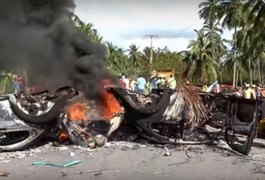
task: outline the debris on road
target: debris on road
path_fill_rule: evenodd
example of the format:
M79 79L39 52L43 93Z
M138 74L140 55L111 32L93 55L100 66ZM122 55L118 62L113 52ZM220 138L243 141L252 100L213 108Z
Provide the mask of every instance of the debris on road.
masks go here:
M73 166L82 162L81 160L73 160L75 161L68 162L64 164L51 162L37 161L39 162L33 162L32 165L45 165L59 167L69 167Z
M0 171L0 176L5 177L6 177L10 174L9 173L4 171Z

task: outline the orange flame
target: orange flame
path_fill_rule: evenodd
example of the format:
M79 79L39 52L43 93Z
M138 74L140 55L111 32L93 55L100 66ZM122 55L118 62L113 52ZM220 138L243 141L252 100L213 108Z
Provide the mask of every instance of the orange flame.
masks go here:
M83 120L88 120L88 108L86 103L81 102L77 102L71 105L67 108L67 115L69 119L74 121Z
M100 109L101 117L106 120L111 120L115 114L120 113L122 112L122 108L116 98L112 94L108 92L104 89L101 93L102 103ZM103 83L104 85L108 85L112 83L111 82L105 81Z
M103 87L103 85L106 85L113 84L109 81L103 81L101 85L102 85L101 97L102 101L100 106L96 109L99 111L100 119L105 120L109 120L109 121L113 118L115 114L123 112L122 108L116 98L110 93L106 91ZM77 121L80 120L89 120L89 107L88 103L81 101L82 102L77 102L66 107L66 113L69 120ZM62 131L59 135L58 139L61 141L67 140L68 138L67 133L63 132Z

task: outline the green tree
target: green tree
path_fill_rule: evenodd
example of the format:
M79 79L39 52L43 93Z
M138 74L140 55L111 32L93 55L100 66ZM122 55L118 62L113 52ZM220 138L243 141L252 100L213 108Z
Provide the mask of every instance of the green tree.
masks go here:
M136 76L139 70L141 57L141 52L139 50L139 46L138 46L135 44L131 44L128 50L129 52L129 59L132 65L133 71L133 75Z
M93 28L93 24L89 23L86 23L80 19L77 15L73 15L71 19L72 21L73 26L77 28L88 36L91 40L95 42L100 42L100 44L103 40L103 37L99 35L98 31L97 30Z
M0 77L0 94L11 93L12 91L13 86L12 85L12 74L10 73L6 74L1 74Z
M131 64L128 60L128 57L125 55L124 50L116 46L111 43L107 43L108 49L108 54L107 61L108 67L113 74L120 75L120 74L125 72L129 75L131 75L132 74L131 69Z
M217 80L217 72L216 70L218 66L218 64L213 58L212 45L211 47L212 42L208 40L205 36L205 33L203 29L199 30L200 31L194 30L197 34L197 38L196 40L192 40L188 46L188 48L191 50L187 53L186 54L185 52L186 56L184 59L185 63L186 61L187 67L186 74L190 74L193 81L199 82L203 82L205 80L210 81Z

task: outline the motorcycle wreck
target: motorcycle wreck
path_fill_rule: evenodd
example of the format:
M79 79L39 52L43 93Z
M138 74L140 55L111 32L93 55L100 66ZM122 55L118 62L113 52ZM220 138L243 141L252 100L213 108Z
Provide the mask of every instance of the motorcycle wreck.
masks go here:
M7 151L21 150L30 147L38 142L49 134L53 134L55 139L62 141L69 140L71 143L92 148L103 146L107 140L117 139L126 140L137 140L132 137L138 137L145 138L154 143L165 144L208 144L223 138L231 148L243 154L247 155L252 145L257 129L257 124L259 120L259 108L260 102L253 100L247 100L227 94L220 94L198 93L192 90L189 85L179 84L175 91L166 87L162 89L157 89L148 95L141 95L135 92L122 88L111 83L105 83L102 87L101 97L99 102L86 99L80 91L70 87L64 87L60 88L52 94L47 91L28 95L22 93L18 96L11 94L2 95L0 98L1 123L0 136L0 150ZM214 132L208 129L215 128Z

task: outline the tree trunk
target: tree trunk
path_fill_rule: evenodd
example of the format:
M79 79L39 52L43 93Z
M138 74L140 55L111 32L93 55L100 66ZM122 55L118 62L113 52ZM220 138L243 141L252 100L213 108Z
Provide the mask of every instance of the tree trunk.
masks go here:
M232 53L234 53L233 55L234 57L233 56L234 60L233 64L234 62L233 75L233 87L235 87L236 81L235 83L236 79L236 61L235 63L236 59L236 54L237 56L236 47L237 49L236 40L236 36L235 38L236 35L237 27L235 27L234 32L234 48L233 46L234 52Z
M258 73L259 79L259 83L262 84L262 80L261 69L260 62L260 58L258 58Z
M242 71L240 71L240 85L243 86L243 78Z
M252 74L252 70L251 65L250 58L248 59L249 67L249 72L250 84L254 83L253 82L253 80L252 77L253 79Z
M239 70L237 68L236 70L236 79L235 77L236 81L234 82L236 82L235 87L239 86L238 85L239 74Z
M233 74L233 87L235 87L236 83L236 63L234 61Z

